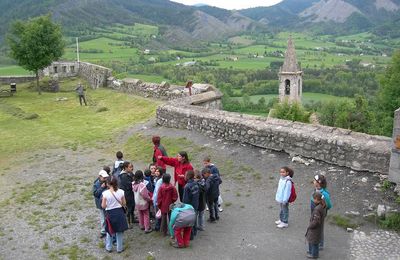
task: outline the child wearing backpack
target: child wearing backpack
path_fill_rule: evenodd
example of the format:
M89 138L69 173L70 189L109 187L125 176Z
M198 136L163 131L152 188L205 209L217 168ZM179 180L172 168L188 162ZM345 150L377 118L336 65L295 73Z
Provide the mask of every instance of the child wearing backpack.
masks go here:
M166 237L168 230L168 221L170 213L170 205L176 201L178 197L178 194L176 189L170 182L171 178L171 174L164 174L162 178L162 182L163 182L159 189L157 193L157 206L160 210L162 215L161 219L161 223L160 230Z
M189 247L190 243L191 232L196 220L196 216L195 211L191 205L182 203L178 203L175 205L171 205L171 211L172 209L171 218L169 224L170 235L175 237L175 241L170 244L176 248L180 248Z
M310 222L305 236L309 245L309 248L307 253L307 257L310 258L315 259L319 257L319 244L321 241L322 230L324 223L324 219L326 215L326 206L325 202L322 198L322 194L317 191L312 194L313 202L315 206L311 215Z
M124 163L123 154L121 151L117 151L116 154L116 158L118 159L114 162L113 167L112 176L117 179L118 183L119 181L119 174L121 173L123 164Z
M205 181L200 171L199 170L195 170L195 176L194 178L199 188L199 200L197 216L196 228L197 230L204 231L205 226L204 225L204 211L206 207L206 192Z
M151 198L150 197L144 181L144 176L142 171L139 170L135 172L135 175L134 182L132 185L132 189L134 193L135 203L135 205L138 211L139 215L139 225L141 229L145 231L146 234L152 232L152 230L150 225L149 212L149 202L151 202Z
M190 170L186 172L185 176L186 184L184 188L183 203L191 205L194 209L197 216L198 209L199 199L199 187L197 183L196 181L195 183L194 177L195 175L193 170ZM192 229L192 233L190 239L192 240L195 238L193 237L197 235L197 230L195 224Z
M330 194L326 188L327 188L327 183L326 179L324 175L322 175L318 174L314 176L313 184L316 191L320 192L322 195L322 199L325 201L326 207L325 206L326 212L326 216L329 209L332 208L332 203L330 198ZM323 250L324 246L324 225L322 225L321 241L320 242L319 246L319 250ZM313 196L311 196L311 202L310 206L311 210L311 215L316 205L313 200Z
M295 194L294 189L292 190L293 185L292 178L294 173L292 169L286 166L280 169L280 177L275 199L280 205L280 211L279 220L275 221L277 228L288 228L289 208L289 202L293 202L295 198L293 198ZM292 198L290 197L292 192Z

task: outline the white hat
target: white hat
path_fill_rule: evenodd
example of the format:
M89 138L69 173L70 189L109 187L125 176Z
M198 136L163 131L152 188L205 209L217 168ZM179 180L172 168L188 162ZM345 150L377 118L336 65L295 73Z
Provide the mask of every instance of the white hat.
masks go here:
M109 176L105 170L101 170L99 173L99 176L106 178L109 177Z

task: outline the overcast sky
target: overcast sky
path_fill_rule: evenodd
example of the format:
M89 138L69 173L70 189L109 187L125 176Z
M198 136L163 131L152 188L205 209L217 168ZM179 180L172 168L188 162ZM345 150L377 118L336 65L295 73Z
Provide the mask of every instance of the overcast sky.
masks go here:
M261 6L269 6L273 5L282 1L283 0L170 0L172 1L180 3L187 5L192 5L200 3L218 7L226 9L242 9Z

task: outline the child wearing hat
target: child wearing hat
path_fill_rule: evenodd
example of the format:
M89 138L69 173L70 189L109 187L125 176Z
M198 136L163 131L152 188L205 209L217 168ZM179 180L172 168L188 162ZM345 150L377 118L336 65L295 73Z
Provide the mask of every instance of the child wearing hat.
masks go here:
M109 176L105 169L103 169L99 172L98 177L94 182L92 191L94 198L96 207L99 211L100 219L100 238L102 238L106 236L106 232L105 227L106 226L104 210L101 206L102 193L107 189L106 181Z

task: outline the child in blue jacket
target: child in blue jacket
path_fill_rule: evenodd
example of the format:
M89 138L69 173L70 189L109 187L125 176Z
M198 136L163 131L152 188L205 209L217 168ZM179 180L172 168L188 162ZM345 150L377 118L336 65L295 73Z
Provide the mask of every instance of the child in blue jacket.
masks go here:
M294 172L291 168L285 166L280 169L280 178L276 194L276 200L280 205L280 211L279 220L275 221L277 228L287 228L288 226L289 210L289 202L288 202L290 197L292 185L292 181L291 180L293 176Z
M171 213L171 218L169 224L169 230L171 237L175 237L176 241L176 242L172 243L172 246L178 248L189 247L190 243L191 230L195 223L195 214L194 209L191 205L182 203L178 203L175 205L171 204L170 209L171 207L172 212ZM192 211L193 219L192 223L186 226L179 226L175 225L177 219L180 214L186 211Z

